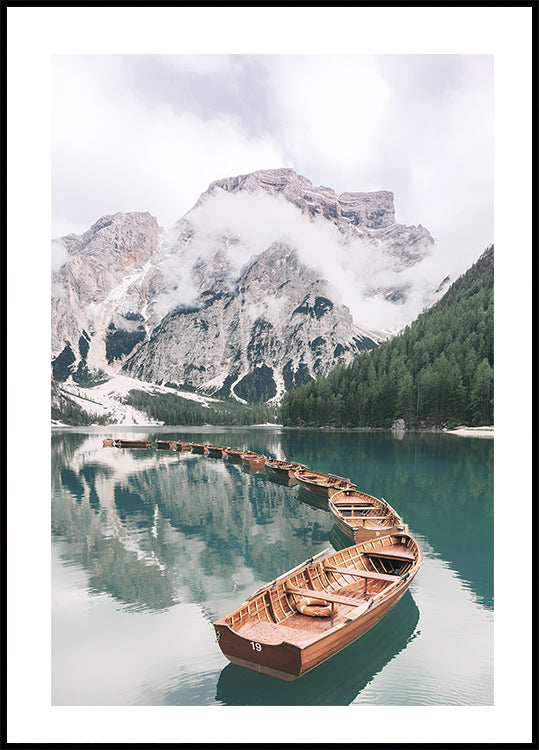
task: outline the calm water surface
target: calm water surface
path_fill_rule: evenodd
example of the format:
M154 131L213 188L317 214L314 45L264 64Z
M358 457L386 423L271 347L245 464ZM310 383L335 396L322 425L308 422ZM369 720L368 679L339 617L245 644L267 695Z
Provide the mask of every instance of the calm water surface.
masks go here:
M437 434L405 434L400 439L390 433L301 431L276 428L164 428L52 430L52 705L291 705L493 705L493 440ZM315 469L349 477L364 491L386 499L399 512L422 547L425 562L404 598L375 628L339 654L291 684L228 663L216 643L212 622L245 600L258 587L316 553L348 546L333 526L329 510L312 495L261 472L248 473L242 466L206 456L150 449L103 448L104 436L144 439L182 439L250 449L274 458L295 460Z

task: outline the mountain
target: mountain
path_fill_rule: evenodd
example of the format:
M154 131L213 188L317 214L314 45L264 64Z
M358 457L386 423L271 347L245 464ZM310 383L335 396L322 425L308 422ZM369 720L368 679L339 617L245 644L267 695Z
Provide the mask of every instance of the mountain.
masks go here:
M429 254L435 242L425 228L396 223L393 194L387 191L337 194L329 188L316 186L290 168L260 171L213 182L189 212L166 233L149 213L122 213L101 217L86 233L53 240L52 313L52 374L55 381L87 387L118 373L146 382L213 395L230 396L249 402L279 400L287 392L385 340L392 333L375 319L361 319L361 305L373 302L400 313L414 293L422 306L432 303L446 288L448 279L427 286L410 274Z
M349 366L339 366L327 374L286 395L281 407L281 420L284 425L364 427L390 427L399 419L402 426L422 428L435 425L493 425L494 370L494 248L490 245L470 269L455 281L440 300L397 335L366 354L358 357Z

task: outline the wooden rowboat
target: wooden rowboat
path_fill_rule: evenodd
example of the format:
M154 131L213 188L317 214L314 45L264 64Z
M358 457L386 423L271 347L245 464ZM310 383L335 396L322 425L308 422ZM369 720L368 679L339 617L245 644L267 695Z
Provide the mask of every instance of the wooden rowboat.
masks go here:
M151 442L144 440L130 440L120 439L114 441L115 447L126 448L151 448Z
M241 459L243 464L250 467L255 468L261 468L265 467L266 460L264 456L251 451L244 451L241 455Z
M193 453L200 454L204 454L206 451L206 446L205 444L195 443L191 442L193 443L190 443L191 451Z
M222 446L217 446L209 444L205 447L207 448L207 452L210 457L221 458L225 457L223 452L224 450Z
M233 462L242 463L242 455L244 451L241 449L235 449L228 447L224 448L224 457L228 459Z
M305 469L305 466L297 463L271 459L266 459L265 465L272 474L285 478L294 478L294 473L301 469Z
M241 605L213 623L221 651L232 663L288 681L294 680L317 666L362 636L379 622L402 597L422 564L422 552L416 541L406 532L376 538L319 558L314 557L262 587ZM305 612L309 609L320 609L323 616L311 616Z
M103 446L106 447L110 447L114 446L114 440L110 438L107 438L103 440Z
M191 449L191 443L183 441L176 441L175 445L175 449L177 452L186 451L190 451Z
M165 440L157 440L156 439L155 444L156 449L173 450L175 449L176 443L175 441Z
M332 495L329 500L329 508L336 526L355 544L359 543L371 538L407 530L406 525L398 514L387 502L357 490L344 490Z
M356 485L348 479L318 472L315 472L309 469L305 468L296 471L293 475L300 485L309 491L322 496L328 498L331 490L337 491L345 489L356 489Z

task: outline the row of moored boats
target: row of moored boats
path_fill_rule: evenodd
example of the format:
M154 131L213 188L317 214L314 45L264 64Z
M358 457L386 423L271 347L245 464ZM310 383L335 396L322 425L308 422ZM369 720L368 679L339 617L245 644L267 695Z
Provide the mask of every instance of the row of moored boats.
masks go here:
M352 545L328 555L329 548L258 589L241 605L217 620L214 625L221 650L231 662L288 681L293 680L315 667L367 632L389 612L405 593L423 561L421 549L401 517L387 502L359 490L350 479L315 471L299 463L271 459L252 451L195 442L156 440L156 449L184 451L239 463L252 469L265 469L275 476L297 483L309 492L326 498L335 524ZM103 445L123 448L152 447L149 441L105 439Z

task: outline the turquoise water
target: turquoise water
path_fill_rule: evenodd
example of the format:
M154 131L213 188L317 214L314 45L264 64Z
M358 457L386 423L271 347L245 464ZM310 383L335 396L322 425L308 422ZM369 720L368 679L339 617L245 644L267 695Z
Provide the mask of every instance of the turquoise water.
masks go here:
M52 705L236 705L403 705L493 705L493 440L438 434L405 434L400 438L385 432L302 431L277 428L205 428L69 429L52 431ZM242 466L206 456L149 449L103 448L104 436L147 439L182 439L248 449L351 478L362 490L385 498L402 516L422 548L425 562L404 598L373 630L330 660L291 684L229 664L216 643L212 622L245 600L259 586L314 554L347 545L332 524L330 513L316 497L261 472L248 473Z

